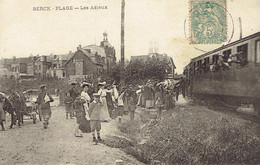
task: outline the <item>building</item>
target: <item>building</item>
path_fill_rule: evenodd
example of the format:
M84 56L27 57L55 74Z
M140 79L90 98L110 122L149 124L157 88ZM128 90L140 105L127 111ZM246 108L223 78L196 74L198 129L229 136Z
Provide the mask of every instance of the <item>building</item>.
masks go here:
M13 75L13 74L10 70L10 68L9 70L5 62L8 60L4 59L1 59L0 62L0 77L12 77ZM11 69L11 65L10 63L10 67Z
M82 49L86 50L88 52L93 55L93 54L97 54L96 53L102 57L105 61L104 69L108 72L109 72L112 67L115 66L116 62L116 56L115 49L109 42L107 37L107 33L103 33L103 41L101 41L100 46L95 45L91 45L83 47Z
M52 65L51 60L50 62L50 58L49 60L46 55L43 55L34 62L34 75L40 77L51 77L51 73L50 72Z
M24 58L13 58L13 62L11 63L11 67L10 69L13 74L15 78L19 78L21 76L19 75L24 75L33 76L34 74L34 62L32 58L28 57Z
M174 75L176 67L172 58L168 56L167 55L167 54L151 53L147 54L149 55L141 55L135 56L131 56L131 61L135 61L137 60L146 62L144 61L146 61L150 58L154 58L154 57L160 60L161 61L165 61L169 64L170 68L171 69L167 71L168 75L169 80L170 79L174 78Z
M101 55L97 53L99 52L90 51L83 49L79 46L73 56L69 58L67 62L65 63L66 77L73 79L76 77L80 78L88 76L94 76L99 75L103 72L105 71L104 66L106 65L105 60L105 58Z
M54 57L52 61L52 66L50 70L51 74L52 77L63 78L67 77L66 76L66 72L65 65L68 60L74 55L74 52L73 54L71 50L68 54L58 55L54 55Z

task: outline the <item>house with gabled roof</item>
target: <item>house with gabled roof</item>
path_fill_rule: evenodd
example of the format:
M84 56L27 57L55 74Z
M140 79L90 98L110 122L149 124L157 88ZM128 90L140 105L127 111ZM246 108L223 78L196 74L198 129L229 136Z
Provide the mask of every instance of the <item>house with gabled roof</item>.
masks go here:
M68 78L89 76L92 75L92 76L96 75L100 75L104 70L105 62L105 58L96 52L89 51L82 48L81 45L77 48L77 50L68 60L65 64L66 76Z

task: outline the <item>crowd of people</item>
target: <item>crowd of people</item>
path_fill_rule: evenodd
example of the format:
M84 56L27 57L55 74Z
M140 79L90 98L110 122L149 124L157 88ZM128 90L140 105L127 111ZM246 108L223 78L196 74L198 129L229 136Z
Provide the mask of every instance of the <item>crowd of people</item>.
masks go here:
M75 134L76 137L82 137L79 130L81 124L85 120L90 121L91 130L93 135L93 140L96 141L95 132L96 130L97 134L97 141L101 139L100 136L101 122L108 122L112 119L117 118L120 123L124 114L129 114L130 120L134 120L137 107L148 109L152 108L157 110L157 119L161 118L163 109L168 110L175 108L175 101L178 100L179 93L181 92L185 98L185 84L183 78L176 84L174 84L168 81L168 82L153 83L150 79L145 84L138 86L131 85L125 86L121 86L114 84L108 84L105 82L98 82L97 85L91 84L87 82L83 82L80 84L74 81L70 83L71 87L66 94L66 98L64 100L66 115L66 119L76 117L76 121Z
M139 85L133 85L121 86L114 83L110 84L100 81L95 84L91 84L85 81L78 83L75 81L70 81L71 88L65 92L65 98L62 100L65 105L65 119L76 119L75 129L74 133L75 137L82 137L81 130L80 132L83 123L89 123L89 132L92 132L94 142L102 141L100 136L101 122L108 122L112 119L118 118L118 122L122 122L123 115L129 114L130 120L134 120L137 107L144 109L150 109L152 108L157 110L157 118L160 119L162 115L162 111L165 109L166 111L174 108L176 99L177 101L180 90L185 98L185 85L183 85L184 81L182 79L176 84L174 84L169 81L154 83L149 79L146 84ZM38 106L39 111L43 120L44 129L47 129L52 114L50 106L50 103L54 101L52 97L47 91L46 84L40 85L40 92L36 101L35 102ZM0 125L5 119L5 115L0 110L0 118L1 120ZM0 109L3 109L3 99L0 98ZM54 93L58 95L58 91Z

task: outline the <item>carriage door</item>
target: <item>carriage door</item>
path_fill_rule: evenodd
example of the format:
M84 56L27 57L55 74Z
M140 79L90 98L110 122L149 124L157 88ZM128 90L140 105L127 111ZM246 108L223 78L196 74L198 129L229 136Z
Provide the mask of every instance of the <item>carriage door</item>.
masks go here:
M83 75L83 60L76 60L75 63L75 71L76 75Z

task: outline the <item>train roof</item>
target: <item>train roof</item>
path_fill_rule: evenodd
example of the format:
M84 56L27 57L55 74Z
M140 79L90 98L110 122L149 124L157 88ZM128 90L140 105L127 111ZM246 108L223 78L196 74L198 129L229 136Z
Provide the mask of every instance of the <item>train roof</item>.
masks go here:
M197 59L199 59L203 57L219 51L221 50L232 46L245 41L248 40L249 40L256 37L260 36L260 32L255 33L253 34L238 40L230 43L226 45L224 45L218 48L211 51L205 53L197 57L191 59L191 62Z

